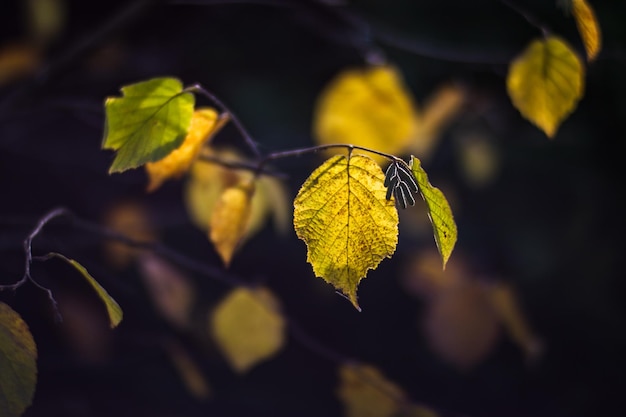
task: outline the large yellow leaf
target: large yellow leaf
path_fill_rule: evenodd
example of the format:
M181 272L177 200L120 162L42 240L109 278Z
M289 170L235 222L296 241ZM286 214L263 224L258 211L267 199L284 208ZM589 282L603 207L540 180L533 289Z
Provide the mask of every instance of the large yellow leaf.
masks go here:
M193 114L187 135L181 146L174 150L164 158L156 162L148 162L145 166L150 180L147 190L149 192L156 190L166 180L172 178L179 178L187 172L199 153L203 145L215 135L228 120L227 116L220 116L217 111L211 108L197 109Z
M586 0L572 0L572 12L574 17L587 54L588 61L594 61L601 49L601 32L600 27L592 7L588 4Z
M268 359L278 353L285 343L285 321L281 314L278 300L268 289L258 288L253 290L245 288L237 288L218 304L210 318L210 331L219 347L233 368L239 372L245 372L260 362Z
M562 121L574 110L584 91L584 66L577 54L562 40L553 36L545 39L535 40L511 63L507 79L507 86L509 95L515 107L520 111L522 115L544 131L548 137L553 137Z
M404 392L399 386L385 378L376 368L368 365L345 364L339 368L340 384L337 394L344 407L346 417L391 417L402 415L405 408L409 407L408 401Z
M435 241L442 258L444 268L454 248L457 238L457 227L449 204L444 194L437 188L432 186L429 181L426 173L422 167L419 159L412 156L410 164L413 174L417 180L419 191L427 206L429 218L432 224Z
M389 66L373 66L375 67L352 69L344 71L331 81L321 94L316 105L314 120L314 137L319 144L348 143L362 146L393 154L401 152L412 140L416 127L416 110L411 95L396 68ZM379 156L373 157L379 162L383 161Z
M223 261L228 267L232 259L234 253L242 239L246 230L251 211L251 199L254 193L255 187L253 181L246 181L226 189L219 198L215 206L211 216L209 237Z
M340 156L332 157L312 173L301 188L294 202L294 225L297 236L306 243L308 250L307 260L312 266L315 274L330 283L345 294L358 310L356 291L359 283L369 269L375 269L384 258L391 257L395 250L398 238L398 215L394 202L386 200L386 189L384 185L384 174L380 168L371 158L361 155L355 155L350 157Z
M19 315L5 303L0 302L0 415L4 417L19 417L31 403L35 391L37 378L37 368L36 364L37 350L35 343L27 325Z

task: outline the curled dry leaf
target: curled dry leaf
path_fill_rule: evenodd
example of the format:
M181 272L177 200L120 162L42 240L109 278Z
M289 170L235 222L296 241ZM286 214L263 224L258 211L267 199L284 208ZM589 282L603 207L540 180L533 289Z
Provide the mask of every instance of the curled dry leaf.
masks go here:
M173 325L180 329L184 329L188 327L190 323L190 317L195 299L194 291L192 284L187 276L168 262L157 256L151 253L147 253L139 258L139 270L144 282L156 308L165 319Z
M200 230L207 231L210 224L210 220L216 204L225 189L235 186L239 183L253 180L253 175L250 171L234 170L215 164L198 161L192 165L189 178L185 188L185 204L191 220ZM281 181L273 177L263 176L255 180L255 190L250 205L250 216L242 240L244 241L257 233L265 224L269 217L272 217L274 227L281 233L286 233L291 223L291 202L285 186ZM227 150L216 151L210 149L207 154L227 161L240 162L244 161L243 157L233 151Z
M227 114L219 115L215 109L209 108L203 108L195 111L193 114L188 132L183 143L164 158L156 162L149 162L145 165L149 178L149 183L147 191L151 192L159 188L164 181L171 178L179 178L187 172L194 161L197 157L203 145L208 141L225 125L228 120Z
M602 45L602 39L600 27L594 11L590 4L585 0L572 0L572 13L574 17L582 40L585 48L588 60L590 62L595 60L601 49Z
M285 320L280 311L279 301L268 289L262 288L251 289L239 287L229 293L216 307L210 316L210 333L234 370L241 373L247 371L258 363L268 359L277 354L285 344Z
M226 266L230 265L234 253L242 240L245 233L250 216L251 210L251 200L255 190L255 185L253 181L243 181L235 186L225 189L218 200L211 215L209 237L221 258Z
M318 144L348 143L362 146L393 154L402 152L413 138L416 131L416 107L410 92L406 86L399 71L394 67L385 65L345 70L339 74L325 87L317 101L314 118L314 136ZM373 156L377 162L382 163L384 159L378 156Z

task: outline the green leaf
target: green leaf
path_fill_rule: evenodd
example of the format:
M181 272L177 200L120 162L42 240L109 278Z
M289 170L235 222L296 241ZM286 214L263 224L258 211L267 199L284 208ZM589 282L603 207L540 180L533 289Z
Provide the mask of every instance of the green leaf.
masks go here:
M413 156L411 156L410 166L418 184L419 191L427 206L429 218L433 227L435 241L440 254L441 254L444 268L454 248L457 238L457 227L449 204L444 194L437 188L432 186L429 181L427 174L422 167L419 159Z
M27 325L17 313L4 303L0 302L0 416L5 417L19 417L31 403L36 388L37 372L36 362L37 356L37 348Z
M89 273L81 264L74 260L70 259L59 253L49 253L48 256L60 258L78 270L93 288L104 303L106 307L110 322L110 327L115 328L121 321L123 317L123 313L121 308L118 304L108 293Z
M195 101L194 95L183 91L182 83L174 78L155 78L150 80L130 85L122 88L123 97L110 97L106 99L105 106L106 115L105 132L102 148L116 150L117 153L108 173L120 172L162 159L183 143L191 123Z
M307 261L312 265L314 273L344 293L354 306L359 309L356 293L357 286L369 269L375 269L384 258L391 257L395 250L398 238L398 215L394 202L386 200L386 189L384 185L384 175L379 165L370 158L362 155L355 155L350 157L338 156L329 159L311 174L301 188L294 202L294 225L297 236L305 242L308 248Z

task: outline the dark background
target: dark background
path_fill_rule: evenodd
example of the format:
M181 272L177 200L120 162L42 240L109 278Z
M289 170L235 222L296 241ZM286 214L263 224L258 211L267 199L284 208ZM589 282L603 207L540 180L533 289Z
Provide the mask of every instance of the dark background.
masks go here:
M585 96L552 141L518 114L505 93L506 64L540 32L500 1L352 1L342 10L371 24L367 34L328 7L313 1L274 2L198 1L199 6L142 1L67 1L64 29L45 47L44 60L33 75L0 86L0 282L13 283L23 272L21 241L43 213L61 204L83 218L99 222L113 203L132 197L146 204L165 242L209 264L220 265L206 238L189 223L181 198L182 182L170 182L154 194L146 195L143 170L107 176L112 154L100 150L104 97L117 94L120 86L155 76L174 75L188 85L198 81L227 102L266 152L312 145L311 122L316 97L332 76L345 67L363 64L363 49L378 45L399 68L420 104L441 84L452 80L469 88L472 97L468 112L444 131L426 165L433 183L446 185L459 228L458 256L466 257L474 272L513 283L528 321L545 346L544 354L530 366L517 346L504 333L489 355L469 370L460 371L432 353L418 327L423 302L407 294L401 284L402 268L417 252L434 248L431 236L401 235L396 257L383 263L359 286L360 314L312 274L304 246L292 232L285 239L267 227L237 254L231 271L249 282L264 281L280 297L287 312L321 342L350 357L374 364L406 390L411 398L445 414L473 416L623 416L625 380L624 238L623 119L626 114L626 3L593 1L604 35L604 48L597 62L588 66ZM114 273L102 260L99 239L57 222L35 244L37 254L52 249L80 260L124 307L124 323L110 335L106 359L95 363L81 359L68 343L64 324L57 325L45 295L27 284L14 295L0 292L0 299L15 308L30 325L39 349L39 380L34 402L24 416L340 416L343 411L335 396L337 365L290 338L281 354L240 377L234 374L212 345L171 328L154 309L134 269ZM466 128L486 132L499 160L498 174L485 186L473 186L460 167L457 138ZM178 338L204 370L214 392L209 402L196 401L183 387L160 341ZM36 278L63 299L96 305L95 299L75 272L55 262L34 268ZM544 22L583 53L574 22L553 1L515 2ZM0 45L27 38L24 2L4 0L0 5ZM321 160L315 156L283 161L276 166L289 175L291 196ZM197 321L229 288L192 273L199 298ZM407 39L419 54L391 46L385 40L397 35ZM218 141L242 144L234 129L227 126ZM107 326L103 311L95 326Z

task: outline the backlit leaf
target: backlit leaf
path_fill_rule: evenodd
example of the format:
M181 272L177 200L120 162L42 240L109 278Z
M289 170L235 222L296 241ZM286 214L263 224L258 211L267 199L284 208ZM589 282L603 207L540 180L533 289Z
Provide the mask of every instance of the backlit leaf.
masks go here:
M265 224L269 217L273 218L274 227L280 232L285 233L291 225L291 202L284 184L279 180L273 177L263 176L254 180L254 175L250 171L236 170L203 161L196 161L191 168L189 177L185 187L185 204L191 220L200 229L204 231L208 230L212 214L216 204L225 189L246 181L255 181L255 191L252 197L250 217L240 244L258 232ZM234 151L209 149L206 154L231 162L243 162L246 160Z
M432 186L429 181L427 174L422 167L420 160L412 156L410 163L411 168L419 186L419 191L427 206L429 218L432 224L435 241L442 258L444 268L454 248L457 238L457 227L449 204L444 194L437 188Z
M359 309L356 292L360 280L366 276L368 269L375 269L384 258L389 257L394 253L398 239L398 215L394 202L386 200L386 189L384 185L384 175L380 167L371 158L361 155L354 155L350 157L336 156L331 158L313 172L300 189L294 203L294 225L297 236L305 242L308 250L307 261L312 265L315 275L324 279L346 295L355 307Z
M145 165L150 181L147 190L149 192L156 190L166 180L172 178L179 178L187 172L199 153L203 145L215 135L228 120L227 116L221 116L212 108L197 109L193 114L189 130L183 144L164 158L156 162L149 162Z
M549 138L553 137L562 122L576 107L584 91L584 78L585 70L582 62L575 52L562 40L556 37L550 37L533 41L510 65L507 80L508 93L514 105L522 115L544 131Z
M5 303L0 302L0 415L4 417L19 417L24 411L31 404L36 387L37 375L36 361L37 357L37 348L27 325L18 314Z
M362 146L393 154L401 152L412 140L416 126L416 111L411 94L405 85L401 75L397 69L391 66L373 66L375 67L352 69L344 71L335 77L321 93L316 106L314 118L314 137L319 144L348 143ZM380 163L384 160L378 156L372 157Z
M581 37L587 54L588 61L591 62L596 58L601 49L601 43L602 43L600 26L592 8L586 0L572 0L572 13L574 17Z
M285 343L285 320L280 312L279 302L271 292L264 288L258 288L253 290L245 288L236 288L221 301L212 313L210 320L210 331L219 347L228 360L231 366L238 372L245 372L260 362L268 359L277 354Z
M374 367L367 365L345 364L340 367L339 371L340 383L337 394L344 407L344 416L349 417L392 417L400 415L407 400L405 393L400 387L386 378Z
M255 188L253 181L245 181L232 187L225 189L216 203L210 219L210 225L209 238L214 245L223 262L228 266L232 259L234 253L241 241L245 233L250 216L251 210L251 201Z
M57 253L50 253L49 256L53 256L63 260L75 268L87 281L96 292L100 298L105 304L109 318L111 328L115 328L121 321L123 317L123 313L121 308L113 298L108 293L89 273L81 264L74 260L66 257L64 255Z
M195 100L193 94L184 91L180 81L174 78L156 78L121 88L123 97L107 97L105 104L106 115L105 132L102 148L118 151L108 173L120 172L162 159L181 145L185 138L191 122Z

